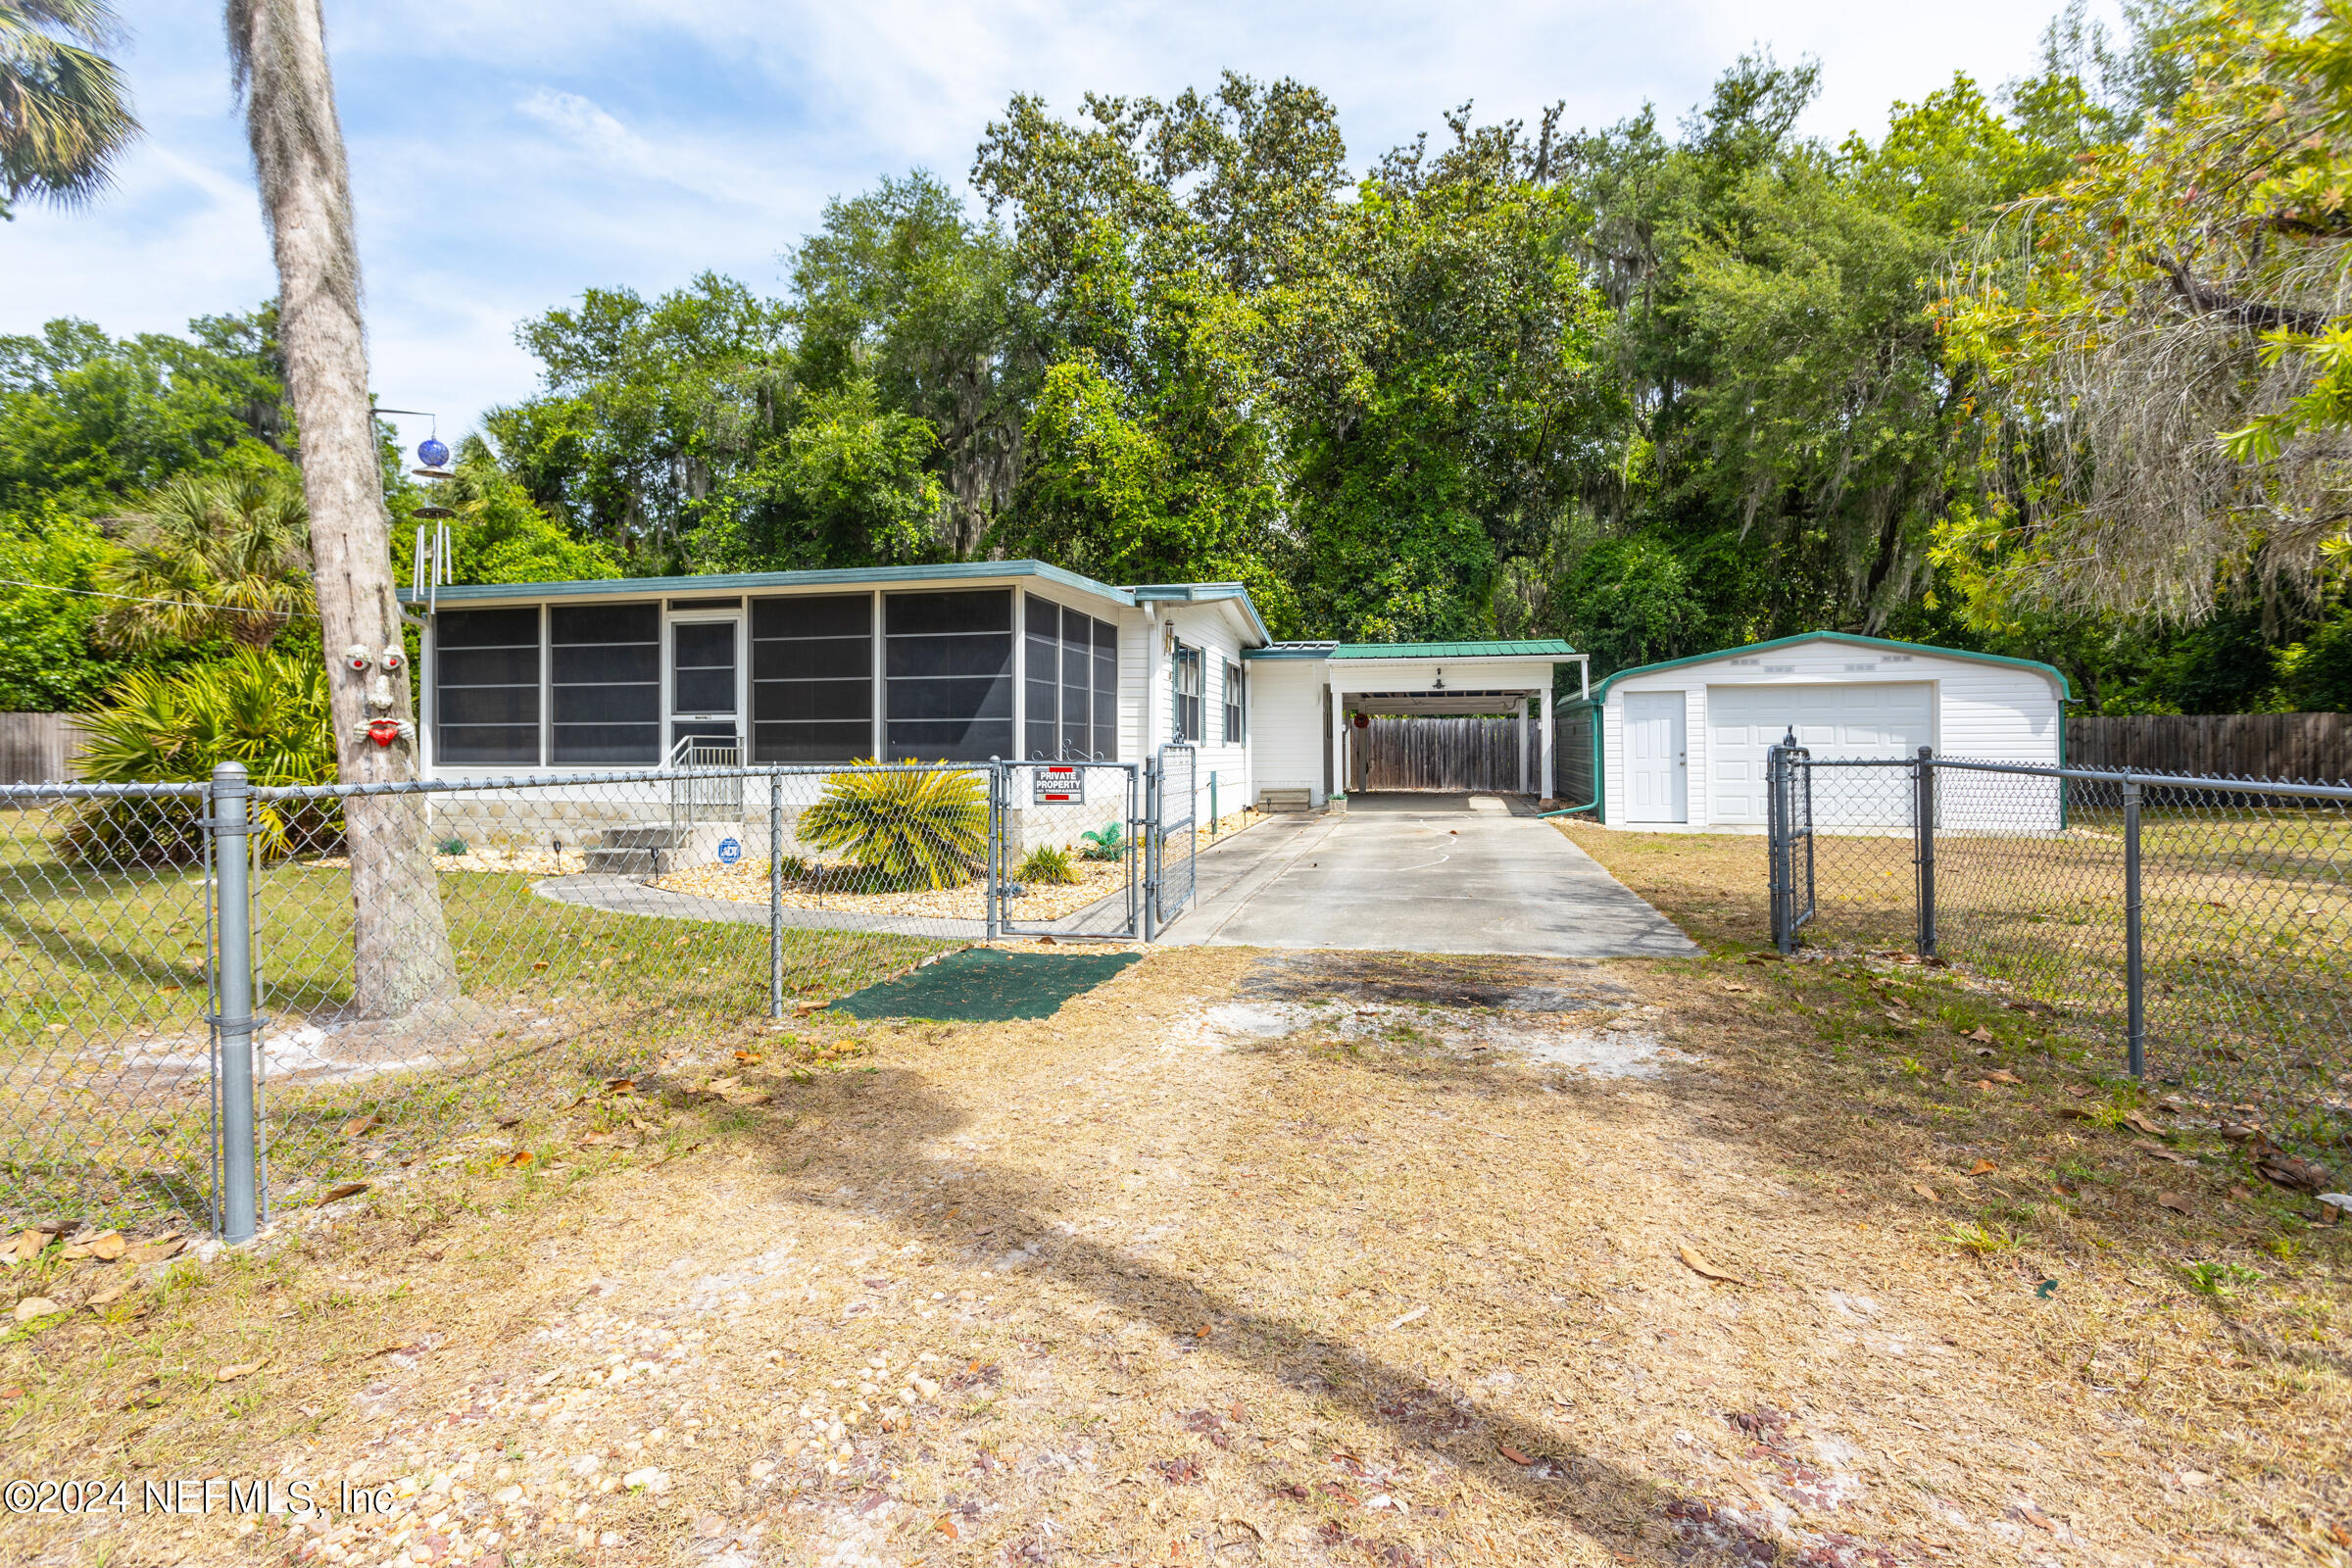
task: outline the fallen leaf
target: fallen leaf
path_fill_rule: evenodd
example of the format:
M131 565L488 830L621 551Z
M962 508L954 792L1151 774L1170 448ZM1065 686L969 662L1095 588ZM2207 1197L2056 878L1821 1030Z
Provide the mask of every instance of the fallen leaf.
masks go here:
M530 1162L534 1157L533 1152L525 1150L517 1150L510 1152L502 1157L497 1163L507 1166L515 1166Z
M2198 1164L2197 1158L2180 1152L2148 1139L2133 1140L2133 1147L2154 1157L2181 1165L2194 1166Z
M88 1297L86 1304L94 1309L110 1304L128 1293L135 1283L135 1276L126 1273Z
M2128 1126L2153 1137L2161 1137L2165 1135L2165 1129L2153 1122L2136 1109L2126 1111L2121 1119Z
M2087 1097L2094 1092L2091 1086L2077 1084L2066 1086L2065 1093L2074 1098L2080 1099Z
M318 1206L323 1206L347 1198L363 1194L370 1189L371 1184L364 1181L355 1181L338 1184L323 1194L318 1201Z
M2328 1174L2325 1168L2314 1162L2279 1153L2267 1155L2256 1164L2256 1171L2267 1180L2288 1190L2311 1194L2319 1193L2328 1185Z
M2155 1200L2159 1205L2184 1215L2189 1215L2193 1211L2187 1200L2179 1195L2168 1193L2160 1193Z
M1980 1159L1972 1166L1967 1174L1974 1176L1986 1174L1994 1172L1997 1168L1993 1161Z
M1213 1326L1209 1324L1203 1324L1194 1331L1196 1339L1207 1339L1213 1331Z
M1518 1465L1526 1466L1534 1464L1533 1457L1508 1445L1498 1445L1498 1450L1505 1458Z
M143 1243L129 1254L129 1260L135 1264L159 1261L175 1255L186 1248L186 1239L177 1232L172 1232L150 1239Z
M15 1239L14 1255L20 1260L29 1259L38 1253L52 1239L50 1233L39 1230L25 1230Z
M222 1366L216 1372L216 1381L223 1383L244 1377L260 1370L269 1363L265 1360L248 1363L242 1363Z
M2005 1070L1996 1070L1987 1075L1991 1082L2010 1085L2016 1085L2024 1083L2023 1079Z
M2063 1118L2089 1121L2096 1120L2096 1111L2090 1107L2079 1105L2064 1105L2057 1107L2057 1114Z
M630 1092L634 1087L634 1080L628 1077L618 1077L604 1081L604 1091L609 1094L621 1094Z
M1706 1278L1742 1286L1751 1286L1752 1282L1741 1277L1719 1269L1687 1244L1678 1246L1678 1253L1682 1261L1694 1272Z
M56 1313L62 1310L56 1302L46 1298L36 1296L23 1298L16 1303L14 1310L15 1321L22 1323L40 1317Z
M2250 1199L2253 1195L2248 1189L2241 1185L2234 1184L2228 1190L2228 1197L2233 1200L2242 1201Z
M14 1400L23 1397L25 1392L22 1386L13 1384L5 1387L0 1387L0 1399Z
M1980 1026L1975 1029L1961 1033L1960 1038L1990 1044L1997 1043L1997 1037L1987 1028Z
M341 1135L348 1139L357 1138L382 1124L380 1115L368 1114L348 1120L341 1128Z
M1937 1195L1932 1187L1924 1183L1914 1183L1911 1190L1927 1200L1934 1201L1937 1200Z

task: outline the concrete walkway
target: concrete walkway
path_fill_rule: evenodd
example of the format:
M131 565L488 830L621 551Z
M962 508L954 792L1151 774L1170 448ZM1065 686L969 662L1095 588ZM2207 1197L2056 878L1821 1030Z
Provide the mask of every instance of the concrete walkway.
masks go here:
M1168 944L1585 957L1680 956L1698 951L1681 931L1522 802L1494 796L1400 795L1351 796L1344 815L1277 817L1199 856L1199 902L1161 937Z

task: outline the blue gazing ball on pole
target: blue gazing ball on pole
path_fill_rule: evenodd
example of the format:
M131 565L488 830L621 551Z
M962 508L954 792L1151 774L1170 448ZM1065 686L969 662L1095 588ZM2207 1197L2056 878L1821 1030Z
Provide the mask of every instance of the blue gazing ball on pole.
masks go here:
M450 454L447 446L435 437L429 437L416 448L417 457L428 466L441 467L448 463Z

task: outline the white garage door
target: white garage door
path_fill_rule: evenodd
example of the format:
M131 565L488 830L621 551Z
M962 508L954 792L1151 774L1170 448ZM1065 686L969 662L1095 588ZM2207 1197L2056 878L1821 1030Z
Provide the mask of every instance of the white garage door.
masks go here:
M1767 819L1766 753L1791 730L1816 759L1907 758L1934 741L1933 686L1929 683L1854 683L1709 686L1708 777L1710 813L1714 822L1763 825ZM1818 826L1896 825L1909 822L1908 780L1893 770L1872 769L1833 778L1827 769L1816 774L1815 819Z

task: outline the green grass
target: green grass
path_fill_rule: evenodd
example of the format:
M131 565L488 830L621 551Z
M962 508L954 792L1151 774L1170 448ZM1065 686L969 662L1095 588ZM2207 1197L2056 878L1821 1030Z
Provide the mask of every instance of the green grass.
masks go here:
M36 811L0 815L0 1067L8 1094L0 1117L0 1215L126 1225L206 1223L210 1194L205 887L198 868L106 869L61 862L51 851L56 817ZM428 1019L389 1059L411 1065L308 1086L281 1073L265 1098L271 1189L306 1195L431 1157L443 1142L649 1067L678 1037L706 1038L766 1013L770 951L765 927L643 917L562 905L531 893L532 875L449 870L438 878L465 1002ZM299 862L267 868L256 876L254 940L266 1043L295 1041L306 1024L351 1004L353 914L348 871ZM786 998L839 996L902 971L951 944L899 935L787 929L783 952ZM379 1122L356 1135L344 1128L370 1116Z

